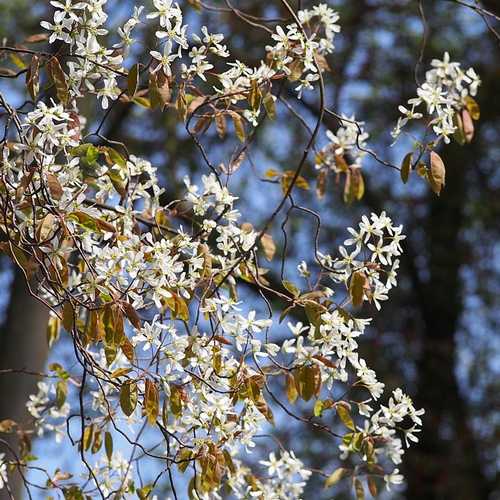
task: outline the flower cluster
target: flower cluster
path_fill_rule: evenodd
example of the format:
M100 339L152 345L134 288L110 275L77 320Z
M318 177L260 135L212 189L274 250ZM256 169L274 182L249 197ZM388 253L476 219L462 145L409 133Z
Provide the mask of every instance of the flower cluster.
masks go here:
M343 116L342 124L335 133L329 130L325 132L330 142L320 150L316 157L316 169L321 169L326 167L336 173L345 172L345 167L347 163L357 168L361 167L363 157L365 156L366 141L370 135L364 129L364 123L355 121L354 116L349 117Z
M359 415L365 419L364 425L355 427L340 446L345 459L349 453L358 453L363 448L362 460L373 465L386 455L395 465L399 464L403 453L401 435L408 447L410 441L418 441L415 435L420 431L422 410L415 409L410 398L399 389L395 390L387 406L382 405L373 415L369 402L378 400L383 396L384 386L377 378L376 374L358 354L358 340L372 320L356 318L339 308L332 311L318 308L319 317L309 325L288 323L293 337L283 342L282 350L286 354L294 356L290 366L315 366L322 380L330 389L336 380L347 384L351 370L355 372L357 379L353 386L366 389L370 395L370 399L352 400L347 403L349 408L357 408ZM401 242L405 237L402 233L402 226L394 226L390 218L384 212L379 215L363 216L357 229L347 228L351 235L339 249L340 257L320 254L321 263L327 271L328 277L335 283L343 283L349 289L351 301L371 301L378 310L382 301L387 300L390 289L395 286L399 262L397 258L401 253ZM414 424L409 429L400 426L407 416ZM324 400L319 408L330 408L336 405L330 400ZM305 263L300 264L301 275L310 274ZM334 292L330 287L325 287L325 296L331 297ZM361 447L362 442L371 444L369 448Z
M298 18L301 23L301 27L294 23L286 26L286 32L281 26L277 26L276 33L271 36L276 44L267 46L268 59L272 61L272 67L290 76L292 80L296 80L300 83L296 88L299 98L304 90L313 89L313 83L319 79L320 61L324 61L323 57L334 50L334 35L340 31L340 27L336 22L339 18L338 14L325 4L321 4L310 10L306 9L298 12Z
M432 68L426 72L425 81L417 90L417 96L408 100L408 108L400 104L399 109L403 116L399 118L396 126L392 133L393 137L397 138L401 133L403 127L411 120L423 119L424 113L420 106L424 105L428 120L427 126L431 127L435 135L446 143L450 143L450 137L457 130L456 114L470 102L471 98L476 94L481 81L472 67L463 72L459 63L450 61L449 52L445 52L442 60L432 59L431 64Z

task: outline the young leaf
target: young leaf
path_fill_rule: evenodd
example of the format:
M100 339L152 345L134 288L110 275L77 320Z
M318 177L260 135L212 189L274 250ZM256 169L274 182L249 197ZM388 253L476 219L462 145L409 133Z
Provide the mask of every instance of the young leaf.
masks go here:
M445 176L446 172L444 164L440 156L436 153L433 150L430 154L430 163L429 182L433 191L439 195L442 189L445 184Z
M474 126L472 118L467 109L463 109L462 111L462 115L463 131L466 143L470 143L472 141L474 134Z
M335 408L337 412L337 414L344 425L351 430L355 431L355 426L349 410L347 406L341 402L340 402L336 404Z
M263 102L263 104L268 117L272 120L274 120L276 116L276 110L275 101L273 96L270 92L264 97Z
M232 118L236 134L241 143L245 142L245 130L243 121L241 117L238 113L234 112L231 112L231 118Z
M47 326L47 341L50 348L57 339L58 339L60 330L61 323L58 317L54 315L54 316L50 315Z
M139 84L139 63L133 65L128 74L127 81L127 92L128 96L132 99L135 95L137 91Z
M354 484L354 488L356 496L356 500L364 500L365 498L364 488L362 483L359 479L355 479Z
M59 380L56 385L56 406L60 409L64 404L66 400L68 391L67 381L65 380Z
M405 185L408 181L411 169L412 152L408 152L405 156L402 162L400 171L401 179Z
M289 373L287 373L286 378L286 389L287 397L290 403L292 404L296 401L298 397L298 393L296 385L295 378Z
M333 473L329 475L325 482L324 487L325 489L335 485L336 484L343 478L350 474L350 470L345 468L340 467L336 469Z
M111 461L113 452L113 438L110 432L106 432L105 435L105 439L104 439L106 455L108 459L108 461Z
M159 414L159 395L158 390L154 382L146 378L145 384L144 407L144 412L147 417L148 421L151 425L155 425L157 418Z
M135 382L131 381L126 381L122 386L120 392L120 405L125 415L130 416L134 411L136 407L137 403L137 386Z
M275 254L276 250L276 246L271 235L267 233L264 233L260 241L262 247L267 260L271 261L273 258Z
M466 107L470 114L472 119L476 121L479 120L480 116L480 108L478 103L470 96L466 96L465 101Z
M370 493L374 499L378 494L378 489L376 481L374 478L375 477L369 476L367 482Z
M39 56L35 54L32 58L31 62L26 74L26 85L30 95L34 101L39 91Z
M349 287L349 294L351 298L353 306L357 307L361 306L363 302L364 290L365 285L367 279L365 275L362 271L357 271L352 274Z
M453 134L454 139L459 145L463 146L465 143L465 137L463 125L463 121L460 113L455 113L453 116L453 125L455 126L455 130Z
M217 112L215 115L215 120L217 135L218 133L219 138L223 139L226 135L227 127L225 115L221 112Z
M283 280L283 285L287 291L289 291L294 297L298 297L300 295L300 291L298 287L293 283L292 282L287 280Z
M322 169L319 173L317 178L316 191L317 196L319 199L323 198L326 192L326 188L328 176L328 172L326 169Z
M58 59L55 57L53 57L48 61L47 66L48 72L56 88L57 97L63 104L67 104L69 97L69 91L67 83L65 74L60 64Z

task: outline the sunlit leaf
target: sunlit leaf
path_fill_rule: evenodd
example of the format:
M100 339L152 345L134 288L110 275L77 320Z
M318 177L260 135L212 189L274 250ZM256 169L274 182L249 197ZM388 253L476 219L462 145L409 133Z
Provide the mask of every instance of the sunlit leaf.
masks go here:
M341 467L336 469L333 473L329 475L325 482L324 487L324 488L328 488L335 485L336 484L342 479L350 474L352 472L348 469L344 468Z
M355 430L355 426L349 410L346 404L345 405L341 402L337 403L335 409L336 407L337 414L344 425L348 428L354 431Z
M137 393L137 386L135 382L131 381L126 381L128 382L123 383L120 392L120 405L125 415L130 416L134 411L137 405L138 398Z
M442 189L445 184L445 178L446 172L444 164L440 156L436 153L433 150L430 154L430 163L429 182L433 191L439 195Z

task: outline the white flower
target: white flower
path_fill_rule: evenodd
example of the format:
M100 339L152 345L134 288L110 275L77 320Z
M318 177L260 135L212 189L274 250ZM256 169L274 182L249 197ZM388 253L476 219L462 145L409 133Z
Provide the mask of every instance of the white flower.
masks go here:
M384 475L384 482L385 480L387 490L390 490L390 485L395 485L402 484L404 477L400 474L399 473L399 469L395 468L393 472L387 475Z

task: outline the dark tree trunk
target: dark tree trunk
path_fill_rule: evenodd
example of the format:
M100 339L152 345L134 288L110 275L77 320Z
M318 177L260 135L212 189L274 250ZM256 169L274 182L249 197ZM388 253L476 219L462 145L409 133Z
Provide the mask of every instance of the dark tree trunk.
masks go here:
M11 289L11 295L5 323L0 331L0 370L12 369L17 370L28 370L32 372L42 372L45 366L48 350L46 335L46 327L48 319L48 310L38 301L29 294L23 273L16 268ZM26 402L31 394L36 392L36 384L39 377L20 373L5 373L0 375L0 420L11 419L29 428L29 415L26 409ZM12 474L8 481L15 500L22 498L22 483L19 474ZM17 437L15 433L0 436L6 439L11 447L17 451ZM6 453L7 457L12 458L9 448L0 442L0 452ZM8 492L4 488L0 493L0 500L9 498Z
M464 250L460 231L464 226L464 210L467 191L466 182L466 168L473 164L473 147L460 148L449 145L443 157L447 170L446 186L440 197L432 196L429 201L431 205L428 220L426 248L428 255L428 285L424 286L419 306L424 322L421 340L422 349L417 363L418 379L416 404L428 409L418 449L411 450L407 457L408 479L407 499L464 500L488 498L488 487L483 474L469 419L467 405L462 396L456 377L456 333L459 328L463 307L461 265L464 261Z

